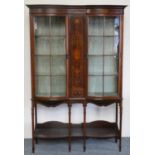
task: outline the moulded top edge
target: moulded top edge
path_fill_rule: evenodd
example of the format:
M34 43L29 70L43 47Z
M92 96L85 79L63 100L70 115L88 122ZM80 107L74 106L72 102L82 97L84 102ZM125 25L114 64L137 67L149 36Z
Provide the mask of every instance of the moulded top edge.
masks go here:
M75 8L80 9L91 9L95 8L94 9L100 8L104 8L108 9L106 8L113 9L124 9L124 8L128 6L126 5L35 5L37 4L33 5L28 5L30 4L26 5L27 7L31 9L42 8L53 8L57 9L55 8L60 9L58 8L63 9L61 8L70 9L77 9Z

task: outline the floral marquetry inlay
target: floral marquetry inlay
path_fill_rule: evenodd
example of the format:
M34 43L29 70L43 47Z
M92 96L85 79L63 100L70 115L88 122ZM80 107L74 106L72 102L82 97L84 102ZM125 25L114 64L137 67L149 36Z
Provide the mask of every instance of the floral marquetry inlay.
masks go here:
M79 59L80 61L80 55L81 55L79 50L77 49L75 49L74 52L74 59L78 61Z
M83 33L84 29L83 16L77 16L75 17L71 17L70 21L71 23L70 27L71 25L72 30L70 30L70 39L71 44L70 49L71 60L71 64L70 64L72 67L70 79L70 85L71 89L70 94L71 97L83 97L84 95L84 61L83 63L84 51L83 44L84 40Z

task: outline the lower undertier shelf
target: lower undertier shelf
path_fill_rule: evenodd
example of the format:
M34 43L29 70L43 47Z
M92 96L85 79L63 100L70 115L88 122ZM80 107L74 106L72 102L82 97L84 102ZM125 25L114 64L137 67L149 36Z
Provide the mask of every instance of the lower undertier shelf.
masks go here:
M35 137L38 138L51 139L64 138L68 138L69 136L69 135L73 138L78 138L82 137L91 138L110 138L119 137L119 131L116 123L114 123L103 121L96 121L88 123L86 123L86 130L83 123L79 124L71 124L71 128L69 128L69 124L68 123L64 123L53 121L49 122L46 122L41 124L37 124L35 131Z
M95 122L86 123L86 137L89 138L108 138L119 137L119 132L118 127L116 123L114 123L103 121L93 121Z
M35 137L38 138L43 138L47 139L50 138L48 139L57 138L67 138L69 133L68 128L68 124L66 123L64 123L53 121L49 122L46 122L41 124L37 124L36 126L35 133Z

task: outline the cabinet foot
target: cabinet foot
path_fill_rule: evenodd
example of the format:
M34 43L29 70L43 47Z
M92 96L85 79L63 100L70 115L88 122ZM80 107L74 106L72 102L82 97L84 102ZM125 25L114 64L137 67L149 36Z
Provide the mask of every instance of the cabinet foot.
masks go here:
M38 138L35 138L35 143L38 144Z
M86 152L86 146L83 147L83 152Z
M121 139L119 141L119 152L121 152L122 148Z
M35 149L33 145L32 148L32 153L35 153Z
M68 148L69 152L71 152L71 146L70 144Z
M32 153L36 152L35 151L35 140L36 139L32 138Z
M115 138L115 143L117 143L117 138Z

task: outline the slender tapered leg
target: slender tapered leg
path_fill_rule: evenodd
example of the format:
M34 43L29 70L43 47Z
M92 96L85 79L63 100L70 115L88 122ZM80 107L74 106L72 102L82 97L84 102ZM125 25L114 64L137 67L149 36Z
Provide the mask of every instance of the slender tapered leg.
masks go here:
M86 149L86 108L87 104L88 103L84 102L83 107L83 123L84 121L83 126L83 150L85 153Z
M116 114L115 112L116 116L115 118L116 120L115 121L118 126L118 103L116 103ZM117 137L115 137L115 141L117 144Z
M119 151L121 151L122 145L122 113L123 109L122 106L122 101L119 105L120 109L120 126L119 139Z
M32 102L31 112L32 126L32 153L36 152L35 151L35 143L34 130L35 130L34 127L34 110L35 102Z
M37 103L35 103L35 129L37 125ZM38 138L35 138L35 141L37 145L38 143Z
M71 152L71 132L72 134L71 130L72 126L71 128L71 105L72 107L71 103L68 103L68 110L69 118L68 116L69 120L68 130L69 134L68 132L69 137L68 135L68 141L69 145L68 146L69 152Z

